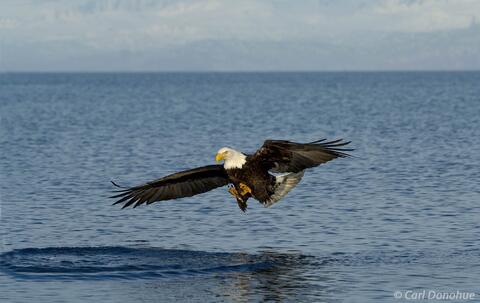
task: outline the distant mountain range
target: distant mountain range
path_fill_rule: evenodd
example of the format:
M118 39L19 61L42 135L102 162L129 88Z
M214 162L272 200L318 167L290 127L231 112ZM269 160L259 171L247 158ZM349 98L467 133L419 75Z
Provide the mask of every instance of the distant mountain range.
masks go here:
M68 40L47 41L21 45L2 45L0 67L1 71L18 70L42 70L51 71L60 70L83 71L133 71L137 70L160 71L221 71L236 70L240 71L259 70L404 70L480 70L480 25L472 24L469 28L442 31L415 33L389 32L363 32L314 41L291 40L283 41L204 40L168 46L149 46L149 50L141 50L143 45L138 45L133 49L110 49L106 50Z

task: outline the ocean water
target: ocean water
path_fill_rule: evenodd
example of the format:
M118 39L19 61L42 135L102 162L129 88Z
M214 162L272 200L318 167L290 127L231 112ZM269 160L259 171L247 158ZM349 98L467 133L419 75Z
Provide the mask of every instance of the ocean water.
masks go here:
M480 72L340 73L102 73L84 74L36 73L0 74L0 238L0 302L278 302L404 302L407 295L424 291L473 293L480 301ZM214 163L215 152L224 145L253 153L266 138L300 141L342 138L352 141L355 157L335 160L307 172L301 183L280 202L269 209L250 199L248 212L243 214L225 188L189 198L125 210L112 205L110 179L128 187L180 170Z

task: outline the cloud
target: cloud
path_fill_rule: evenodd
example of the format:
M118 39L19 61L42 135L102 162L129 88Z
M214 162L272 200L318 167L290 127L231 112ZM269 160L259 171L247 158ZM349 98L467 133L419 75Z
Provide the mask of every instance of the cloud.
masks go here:
M12 29L16 27L17 26L17 22L15 19L9 18L0 18L0 30L5 29Z
M374 54L384 53L388 58L388 44L398 40L417 45L418 51L414 46L407 48L395 45L413 54L405 57L403 62L422 61L414 56L435 45L440 53L448 48L449 58L458 57L454 66L469 65L459 61L465 46L439 42L447 39L443 32L455 31L456 35L470 38L469 47L477 47L475 36L470 35L476 29L475 20L480 20L480 0L355 0L336 1L324 0L286 1L180 0L176 1L136 0L95 0L7 1L0 2L0 28L4 53L10 57L2 60L9 68L16 69L14 62L21 62L20 55L28 58L29 63L48 59L52 67L63 68L74 68L72 61L110 62L111 66L122 65L122 60L130 60L132 67L144 68L140 62L155 61L153 57L158 56L157 61L174 60L168 63L169 68L185 68L184 61L196 66L195 60L203 60L196 54L212 52L218 57L223 55L216 49L224 49L227 60L208 59L215 63L200 65L227 68L235 59L249 66L248 59L260 66L262 62L296 61L300 69L308 65L304 61L293 58L295 53L313 60L310 65L320 69L324 66L345 68L346 58L351 57L365 62L370 62L371 66L393 66L389 60L383 60ZM132 60L130 56L145 56L144 60ZM234 51L234 47L242 48L244 52ZM182 58L168 52L182 53ZM275 60L268 58L268 53L275 55ZM285 53L273 48L284 47ZM476 60L473 54L468 60ZM408 34L416 39L408 39Z
M468 27L471 22L472 18L480 18L480 1L472 0L460 0L456 1L438 0L417 0L413 1L397 0L385 0L372 8L373 16L385 16L393 21L387 27L386 29L409 32L422 32L451 29L455 29Z
M218 1L209 0L211 1L201 1L189 3L178 3L171 5L167 5L160 9L157 14L160 17L170 17L168 18L175 17L184 16L193 13L206 13L214 11L220 7L221 3Z

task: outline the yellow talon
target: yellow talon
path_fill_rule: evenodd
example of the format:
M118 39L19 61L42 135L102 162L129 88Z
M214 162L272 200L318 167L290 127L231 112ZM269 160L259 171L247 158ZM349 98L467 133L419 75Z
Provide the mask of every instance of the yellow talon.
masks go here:
M240 193L243 197L244 196L248 193L252 194L252 192L251 188L246 185L247 184L241 183L240 182L239 186L241 190Z
M236 197L238 197L239 196L237 191L234 186L232 186L228 188L228 192L232 195Z
M237 191L236 187L232 185L231 184L228 188L228 192L234 196L240 209L244 212L246 211L247 206L246 199L248 199L248 197L244 197L246 193L250 193L252 192L250 188L246 185L242 183L239 184L239 185L241 192Z

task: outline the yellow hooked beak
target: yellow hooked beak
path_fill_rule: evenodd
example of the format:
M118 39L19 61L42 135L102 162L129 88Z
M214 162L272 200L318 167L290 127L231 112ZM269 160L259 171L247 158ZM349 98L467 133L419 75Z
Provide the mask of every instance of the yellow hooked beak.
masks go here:
M217 162L222 161L220 160L224 160L225 153L217 153L215 159Z

